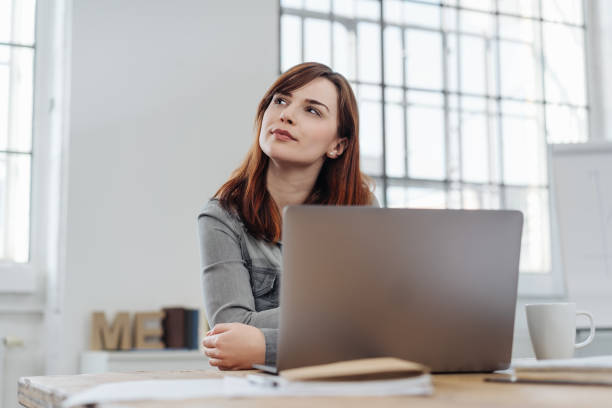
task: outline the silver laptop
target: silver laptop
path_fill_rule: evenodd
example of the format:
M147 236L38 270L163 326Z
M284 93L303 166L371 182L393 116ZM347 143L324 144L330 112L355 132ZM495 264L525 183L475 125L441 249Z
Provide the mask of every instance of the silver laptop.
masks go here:
M399 209L386 209L366 207L293 206L285 209L283 216L283 270L280 299L281 307L277 370L368 357L393 356L425 364L435 372L484 372L508 368L511 358L523 216L519 211Z

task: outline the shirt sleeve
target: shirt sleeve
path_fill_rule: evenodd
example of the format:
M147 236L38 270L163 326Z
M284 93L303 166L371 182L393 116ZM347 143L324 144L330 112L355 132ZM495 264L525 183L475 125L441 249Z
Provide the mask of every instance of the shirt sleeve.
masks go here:
M198 215L198 229L200 244L201 268L201 279L206 316L211 327L218 323L238 322L250 325L261 329L266 340L266 363L276 359L276 345L279 320L279 307L262 311L256 311L249 273L242 255L239 236L228 217L221 214L214 214L218 211L204 211Z
M279 329L265 328L260 329L264 335L266 347L265 356L265 364L272 366L276 365L277 353L277 349Z

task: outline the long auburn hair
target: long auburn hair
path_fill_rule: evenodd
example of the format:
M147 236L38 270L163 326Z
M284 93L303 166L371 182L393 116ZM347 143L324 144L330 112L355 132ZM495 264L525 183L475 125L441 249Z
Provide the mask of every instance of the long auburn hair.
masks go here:
M357 102L349 83L342 75L319 63L309 62L297 65L288 70L279 77L266 92L258 106L254 123L255 139L244 161L233 173L231 177L215 194L223 208L238 215L253 237L271 242L278 242L281 237L281 215L266 187L266 172L270 158L264 154L259 144L259 138L264 114L276 93L288 94L323 76L336 86L338 97L338 137L347 137L347 146L342 155L335 159L326 158L313 188L304 204L343 205L369 205L373 199L372 189L373 181L360 171L359 156L359 119Z

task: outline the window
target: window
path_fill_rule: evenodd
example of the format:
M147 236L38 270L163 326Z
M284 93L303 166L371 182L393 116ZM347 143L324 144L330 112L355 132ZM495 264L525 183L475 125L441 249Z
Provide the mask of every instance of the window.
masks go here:
M35 0L0 0L0 263L25 263L29 262L30 238L30 219L33 113L34 62L36 50L35 39Z
M280 72L302 61L320 61L348 77L360 104L362 169L377 180L377 196L387 207L413 207L487 209L520 209L525 215L520 269L523 276L551 276L554 260L548 166L548 143L586 142L588 136L585 67L585 27L582 0L540 0L281 0Z

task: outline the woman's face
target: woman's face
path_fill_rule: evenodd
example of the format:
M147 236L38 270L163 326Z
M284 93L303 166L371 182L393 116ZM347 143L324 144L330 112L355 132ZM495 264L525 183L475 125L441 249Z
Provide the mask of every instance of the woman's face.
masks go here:
M322 163L326 156L333 159L341 155L346 145L346 138L339 139L337 135L338 121L337 91L333 83L324 78L317 78L304 86L294 91L290 94L275 94L263 117L259 141L260 146L264 153L276 162L297 165L309 166L318 162Z

